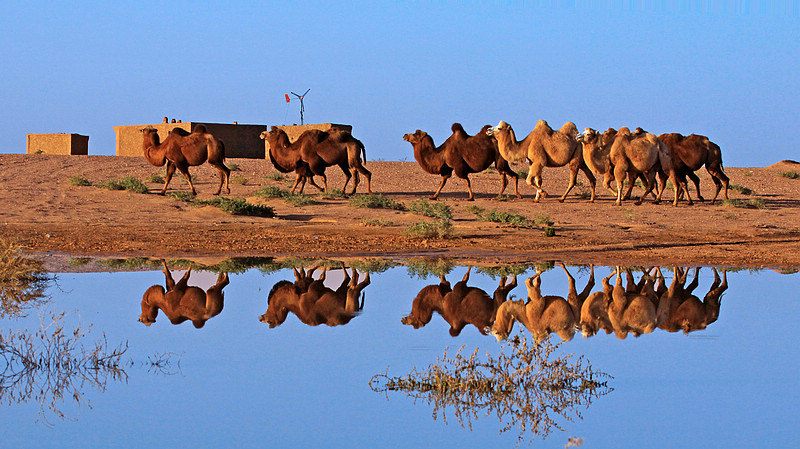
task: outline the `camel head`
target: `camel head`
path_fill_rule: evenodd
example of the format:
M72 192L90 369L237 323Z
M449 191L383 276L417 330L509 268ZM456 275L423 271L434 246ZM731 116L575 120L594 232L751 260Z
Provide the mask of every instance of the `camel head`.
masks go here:
M403 140L408 142L413 145L417 143L421 142L424 137L427 136L427 133L418 129L417 132L404 134Z
M492 127L486 130L486 134L490 136L494 136L499 133L507 133L511 128L512 127L505 122L501 120L498 125L494 127Z
M260 137L261 140L266 140L267 134L268 136L268 131L264 131L262 132L261 132L259 137Z

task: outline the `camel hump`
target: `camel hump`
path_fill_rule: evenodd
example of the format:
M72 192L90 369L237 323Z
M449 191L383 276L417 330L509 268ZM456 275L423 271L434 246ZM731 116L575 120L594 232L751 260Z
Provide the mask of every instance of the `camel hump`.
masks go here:
M193 133L203 134L207 133L207 130L205 126L201 124L199 124L193 129Z
M458 131L462 132L466 132L465 131L463 127L460 123L456 122L451 126L451 131L454 133Z
M623 136L630 136L631 132L630 132L629 128L625 127L621 127L617 132L618 135Z
M174 127L170 132L171 134L175 134L179 136L185 137L189 135L189 132L184 129L179 127Z
M559 131L562 133L573 137L577 136L578 132L577 127L574 122L566 122L561 128Z

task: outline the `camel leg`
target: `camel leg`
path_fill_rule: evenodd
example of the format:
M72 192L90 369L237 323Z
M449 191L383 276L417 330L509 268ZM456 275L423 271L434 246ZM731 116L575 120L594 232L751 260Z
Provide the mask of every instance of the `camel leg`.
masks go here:
M558 200L558 202L563 203L569 193L576 184L578 171L578 166L571 164L570 169L570 178L569 183L566 190L562 196Z
M302 193L306 182L306 178L298 173L297 175L296 173L296 178L290 193L294 194L298 186L300 186L300 193Z
M437 200L440 193L449 178L450 178L451 174L442 174L442 178L440 184L438 188L432 197L429 198L432 200Z
M700 187L700 180L698 176L692 171L689 171L687 174L688 178L694 183L698 199L698 201L703 202L704 202L704 198L701 194Z
M578 299L582 302L590 295L593 288L595 284L595 276L593 263L590 267L590 276L585 287L579 295L578 293ZM577 314L576 317L580 317Z
M373 193L371 189L371 172L359 162L355 167L355 174L357 177L359 172L365 176L367 183L367 193ZM353 192L355 194L355 186Z
M352 175L351 171L347 162L343 162L338 164L343 173L345 177L345 182L342 189L342 192L346 192L347 186L351 179ZM327 191L327 180L325 175L323 170L323 173L319 175L322 176L324 181L324 191L328 192ZM355 192L355 188L354 186L353 192ZM355 181L357 185L357 180Z
M495 163L495 166L502 175L502 187L499 195L503 194L508 183L507 176L514 179L515 186L515 196L521 200L522 196L519 192L518 188L519 176L515 171L511 169L509 164L506 160L502 158L498 158Z
M160 193L158 194L163 195L164 195L169 184L173 176L176 169L176 168L175 164L170 161L167 161L166 170L166 176L165 183Z
M194 186L188 169L188 165L184 164L175 164L178 170L183 174L187 181L190 187L192 194L192 195L196 195L196 190Z
M724 199L729 199L728 194L729 183L729 179L721 169L717 167L707 167L707 172L711 175L716 187L715 195L711 203L713 205L723 185L725 189L724 194Z
M470 266L469 265L468 269L463 278L462 281L466 283L469 279L470 274L471 270L472 267Z
M603 185L612 195L616 197L617 193L615 189L611 188L610 183L614 179L614 175L613 171L609 171L604 174Z
M465 175L464 180L465 181L469 196L467 201L474 201L474 195L473 191L471 187L471 183L468 177L468 176Z
M165 280L166 290L169 291L174 289L175 283L174 278L173 278L171 273L166 264L165 260L161 260L163 268L162 271L163 272L165 276Z
M592 189L591 194L590 203L594 203L595 199L596 185L596 179L594 175L591 171L585 164L586 163L581 163L580 169L585 175L590 184Z
M627 176L627 169L621 165L619 165L614 168L614 177L617 185L616 200L616 205L621 205L622 200L623 198L622 189L624 185L625 179Z
M230 195L229 181L230 173L230 169L222 163L217 164L211 164L218 169L220 180L218 189L214 195L219 195L221 192L224 183L225 184L226 192Z

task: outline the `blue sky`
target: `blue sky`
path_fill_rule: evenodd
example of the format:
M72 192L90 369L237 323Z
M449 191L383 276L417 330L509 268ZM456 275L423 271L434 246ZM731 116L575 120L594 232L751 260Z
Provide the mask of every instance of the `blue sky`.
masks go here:
M311 2L77 2L5 2L0 15L1 94L4 113L0 126L0 152L24 154L26 133L78 133L90 136L89 154L114 155L114 126L159 123L164 116L188 121L277 125L299 123L299 102L285 103L284 94L311 89L305 101L305 123L334 122L354 125L354 135L366 143L368 159L413 160L411 147L401 135L422 128L439 143L449 135L452 122L461 122L470 134L484 125L506 120L523 136L542 118L556 128L571 120L580 128L641 127L655 133L673 132L705 134L721 146L726 166L765 166L783 159L800 159L790 134L800 124L800 0L773 3L704 1L687 2L573 1L551 2L395 2L345 5Z

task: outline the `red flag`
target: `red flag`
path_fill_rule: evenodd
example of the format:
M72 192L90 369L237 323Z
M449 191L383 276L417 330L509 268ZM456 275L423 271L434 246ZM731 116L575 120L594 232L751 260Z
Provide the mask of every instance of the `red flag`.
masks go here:
M288 94L285 94L285 98L287 103L291 102L290 101L290 98Z

